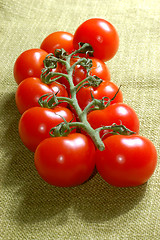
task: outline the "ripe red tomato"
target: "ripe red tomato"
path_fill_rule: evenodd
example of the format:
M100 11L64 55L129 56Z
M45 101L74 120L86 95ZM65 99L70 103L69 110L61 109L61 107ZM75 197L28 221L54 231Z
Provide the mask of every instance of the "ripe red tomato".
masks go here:
M41 142L37 148L35 152L35 165L38 172L42 179L48 183L55 186L62 187L69 187L76 186L85 182L91 175L95 167L95 147L91 139L83 134L78 133L69 134L67 137L60 137L48 138Z
M73 35L70 33L61 31L57 31L52 33L45 38L41 44L40 48L44 50L49 53L54 53L56 49L60 49L63 48L66 52L71 53L73 50Z
M44 67L43 61L48 54L47 52L41 49L29 49L20 54L18 58L16 60L14 66L14 76L15 80L17 83L18 84L23 80L26 78L31 77L36 77L40 78L41 72L41 71Z
M88 121L94 129L95 129L102 126L109 126L115 123L115 124L119 125L122 124L129 129L137 133L139 132L139 120L135 110L128 105L124 103L116 103L109 106L104 109L100 110L96 110L92 111L88 114ZM102 131L101 132L101 136L109 132L108 130L104 130Z
M66 89L65 88L65 87L58 83L54 82L49 85L46 84L42 82L39 78L35 78L31 77L32 78L27 78L22 81L19 85L17 89L15 97L16 101L16 104L18 109L21 114L28 109L32 107L38 107L40 106L38 102L39 98L43 95L49 93L51 94L54 93L58 96L68 97L68 94ZM67 103L61 103L60 106L66 107L67 105Z
M118 90L118 86L112 82L108 81L103 81L100 85L99 87L89 87L81 88L77 94L77 99L80 106L83 110L92 100L92 99L91 92L93 96L93 97L97 99L102 99L103 97L107 97L110 99L112 99ZM111 104L119 102L123 102L123 97L122 92L120 89L117 95L113 101L112 100Z
M79 49L79 44L80 42L85 43L89 43L92 47L94 51L93 56L103 61L107 61L111 59L116 53L118 49L119 45L119 39L118 34L114 26L106 20L98 18L91 18L93 19L89 19L81 24L77 29L74 34L73 41L73 45L75 49Z
M61 117L65 118L67 122L70 122L73 118L73 122L75 119L73 114L69 109L62 107L55 107L54 109L50 109L37 107L33 107L25 111L22 115L19 122L19 134L21 139L24 144L29 150L34 152L41 141L45 139L46 138L50 137L49 132L52 127L54 127L60 123L64 121Z
M96 155L96 166L98 171L104 180L110 184L119 187L126 187L137 186L145 183L150 178L154 171L156 167L157 161L157 155L155 147L151 141L143 136L135 135L126 136L122 135L115 135L105 139L104 142L105 146L105 150L101 152L101 151L97 150Z

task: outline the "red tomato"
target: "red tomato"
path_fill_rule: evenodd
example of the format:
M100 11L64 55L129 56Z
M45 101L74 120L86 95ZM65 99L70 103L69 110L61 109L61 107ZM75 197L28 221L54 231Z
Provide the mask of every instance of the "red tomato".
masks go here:
M36 77L40 78L41 72L41 71L44 67L43 61L47 55L48 53L45 51L41 49L29 49L20 54L16 61L15 60L14 69L14 76L15 80L17 83L18 84L23 80L26 78L31 77Z
M93 97L97 99L102 99L103 97L107 97L110 99L112 99L118 90L118 86L112 82L103 81L100 85L101 86L94 88L96 87L89 87L81 88L77 94L77 99L80 106L83 110L92 100L92 99L91 92L93 96ZM123 96L121 91L120 89L117 95L113 101L112 100L111 104L119 102L123 102Z
M96 155L96 166L98 171L104 180L110 184L119 187L126 187L137 186L145 183L150 178L154 171L156 167L157 161L157 155L155 147L152 142L148 139L142 136L134 135L127 136L121 135L115 135L105 139L104 142L105 146L105 150L101 151L97 150Z
M103 61L107 61L111 59L116 53L118 49L119 45L119 39L118 34L116 30L112 24L107 21L103 19L97 18L91 18L93 19L89 19L81 24L77 29L74 34L73 41L73 45L75 49L79 49L79 44L80 42L85 43L89 43L92 47L94 51L93 56Z
M128 105L124 103L116 103L109 106L104 109L100 110L95 110L89 113L88 116L88 120L92 127L95 129L102 126L109 126L115 123L115 124L119 125L122 124L129 129L137 133L139 132L139 120L137 115L133 108L132 108ZM109 132L107 130L103 130L102 132L101 130L101 136L105 133Z
M63 48L66 52L71 53L73 50L73 35L70 33L61 31L57 31L52 33L45 38L41 44L40 48L44 50L49 53L54 53L56 49L60 49Z
M50 109L37 107L33 107L25 111L22 115L19 122L19 134L21 139L24 144L29 150L34 152L41 141L45 139L46 138L50 137L49 132L52 127L54 127L60 123L64 121L61 117L65 118L67 122L70 122L73 118L73 122L75 119L72 113L69 109L61 107L55 107L54 109Z
M16 99L16 104L18 109L21 114L28 109L32 107L40 106L38 102L39 98L43 95L49 93L51 94L54 93L58 96L68 97L68 94L66 89L65 88L65 87L58 83L54 82L49 85L42 83L42 82L39 78L35 78L31 77L32 78L27 78L20 83L17 89L15 97ZM66 107L67 105L67 103L61 103L60 106L62 106Z
M37 148L35 154L35 165L38 172L42 179L48 183L55 186L62 187L69 187L76 186L85 182L91 175L95 167L95 147L91 139L83 134L78 133L69 134L67 137L60 137L48 138L41 142Z

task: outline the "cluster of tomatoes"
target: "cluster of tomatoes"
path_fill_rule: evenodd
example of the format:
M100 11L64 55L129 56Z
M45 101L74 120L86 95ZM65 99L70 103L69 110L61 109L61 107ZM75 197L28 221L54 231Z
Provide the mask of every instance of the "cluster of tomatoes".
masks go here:
M14 65L14 78L18 85L15 97L17 107L21 115L19 123L19 134L22 141L29 150L35 152L34 159L36 168L40 176L47 182L52 185L65 187L74 186L81 184L88 180L96 168L104 180L112 185L121 187L134 186L140 185L146 182L151 176L156 168L157 158L156 150L152 142L148 139L139 135L139 120L137 115L133 108L123 102L123 97L122 92L116 84L111 79L109 70L105 62L109 60L116 54L119 44L119 40L117 32L113 25L102 19L94 18L86 21L79 26L73 35L70 33L61 31L55 32L46 37L41 44L40 48L34 49L30 49L20 54ZM92 128L96 129L102 126L107 126L115 124L119 125L123 125L135 133L131 135L128 134L124 135L119 134L113 135L105 130L101 131L100 134L106 150L101 151L95 147L93 140L83 132L78 132L74 129L69 135L52 137L50 135L50 129L65 121L70 122L77 121L75 111L65 102L60 102L60 104L52 108L45 106L41 107L38 102L43 95L53 93L60 97L70 97L70 86L66 78L62 76L56 81L49 84L42 82L41 77L42 70L44 67L44 60L50 52L54 54L56 49L63 49L69 54L79 48L79 43L89 43L93 51L93 56L85 55L86 58L92 59L92 67L88 75L99 77L103 82L97 87L89 86L83 87L78 91L76 96L79 105L82 110L94 99L101 99L105 97L112 100L107 108L90 111L87 115L87 119ZM76 65L72 77L75 86L85 79L87 75L86 69L81 65ZM59 73L66 73L66 68L62 64L59 64L51 71ZM78 55L71 58L70 65L72 66L80 57Z

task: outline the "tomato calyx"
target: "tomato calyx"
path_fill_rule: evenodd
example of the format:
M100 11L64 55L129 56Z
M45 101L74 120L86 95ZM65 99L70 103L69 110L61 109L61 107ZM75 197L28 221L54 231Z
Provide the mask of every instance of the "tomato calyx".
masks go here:
M119 125L118 125L114 123L115 124L113 124L110 126L103 126L99 128L97 128L97 132L98 130L99 132L105 130L110 130L102 136L102 140L107 134L118 135L125 135L130 136L128 135L136 134L136 132L132 131L125 126L121 124Z
M58 92L56 93L50 93L42 95L39 99L38 102L41 107L49 108L50 109L55 107L62 103L70 103L68 104L72 105L72 102L70 98L66 97L57 97Z
M68 53L62 48L60 49L56 49L54 52L55 57L62 59L65 59L66 57L67 55L68 57Z
M49 133L51 137L63 137L68 136L73 129L76 129L74 128L71 129L70 124L71 123L73 119L69 122L67 122L65 118L59 115L63 120L65 122L63 122L52 128L51 128Z
M60 103L57 101L56 94L57 96L58 92L55 94L48 94L50 93L45 94L39 98L38 102L41 107L50 108L52 108L52 104L54 101L55 105L57 105Z
M64 60L60 58L55 57L53 53L49 53L51 54L48 54L44 60L44 68L42 69L41 78L42 82L46 83L44 84L49 84L58 80L62 77L68 78L67 74L52 71L52 70L57 68L57 64L58 62L64 64L66 63L65 60Z
M89 57L93 56L94 51L92 47L89 43L85 43L81 42L79 44L79 48L81 48L81 51L78 53L84 53L89 56L91 56Z

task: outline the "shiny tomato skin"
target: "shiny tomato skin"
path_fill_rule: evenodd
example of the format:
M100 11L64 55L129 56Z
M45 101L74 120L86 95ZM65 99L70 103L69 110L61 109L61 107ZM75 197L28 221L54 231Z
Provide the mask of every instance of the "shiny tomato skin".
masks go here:
M95 129L102 126L109 126L113 124L117 124L118 125L122 124L126 127L132 131L136 133L139 133L139 119L137 114L133 108L128 105L124 103L115 103L101 110L97 110L93 111L88 114L87 118L92 127ZM103 130L102 132L101 130L101 136L108 132L107 130Z
M58 83L54 82L48 85L42 82L39 78L35 78L31 77L32 78L27 78L22 81L18 86L15 97L16 101L16 104L18 109L21 114L28 109L32 107L40 107L39 103L38 102L39 98L45 94L50 93L48 94L53 94L53 93L57 94L57 98L59 96L68 97L68 94L66 89L65 88L65 87ZM60 106L66 107L67 105L67 103L61 103Z
M50 109L38 107L34 107L25 111L22 115L19 122L19 134L21 139L23 143L29 150L34 152L41 141L45 139L46 138L50 137L49 132L52 127L54 127L60 123L64 121L61 117L65 118L68 122L72 120L73 118L73 122L75 120L74 116L70 110L66 108L62 107L55 107L54 109Z
M98 149L96 152L96 166L99 173L106 182L114 186L121 187L131 187L140 185L145 183L153 174L156 167L157 161L157 153L155 147L151 141L143 136L135 135L126 136L122 135L115 135L105 139L104 142L105 146L105 150L101 152Z
M93 56L103 61L107 61L111 59L116 53L118 49L119 45L119 37L117 32L114 26L106 20L98 18L91 18L81 24L77 29L74 34L73 41L73 45L75 49L78 49L79 47L78 43L82 42L83 43L89 43L92 47L94 51Z
M118 90L118 86L114 83L110 81L103 81L100 85L100 86L95 88L93 87L89 87L81 88L77 94L77 99L80 106L83 110L92 100L92 99L91 92L93 96L93 97L97 99L102 99L103 97L107 97L110 99L112 99ZM110 103L113 104L119 102L123 102L123 95L121 90L120 89L117 95L113 101Z
M27 50L20 54L18 58L16 60L14 66L14 71L13 69L15 81L16 81L18 85L20 82L26 78L32 77L36 77L40 78L41 72L41 71L44 67L43 61L48 54L46 51L36 48L38 49L31 49Z
M40 48L44 50L49 53L53 53L54 55L55 50L63 48L67 53L71 53L73 50L73 35L70 33L62 31L58 31L50 34L45 38L41 44Z
M35 165L38 172L42 179L48 183L55 186L62 187L70 187L79 185L85 182L91 175L95 167L95 147L91 139L83 134L78 133L74 133L64 137L48 138L41 142L37 148L35 154Z

